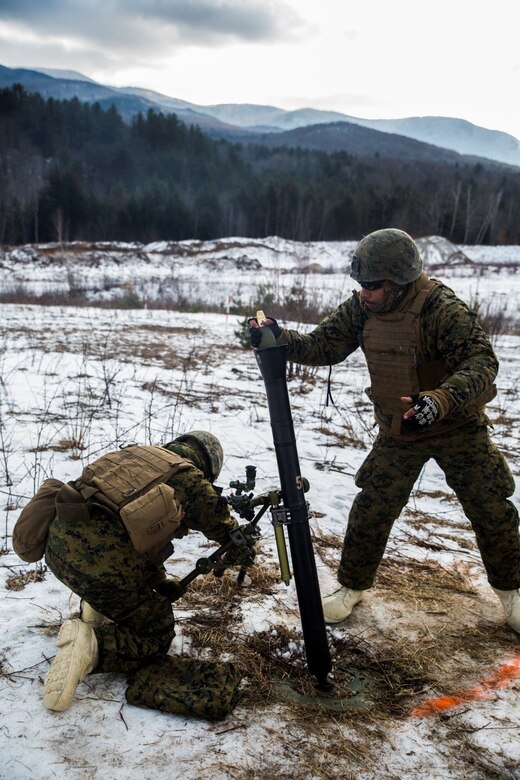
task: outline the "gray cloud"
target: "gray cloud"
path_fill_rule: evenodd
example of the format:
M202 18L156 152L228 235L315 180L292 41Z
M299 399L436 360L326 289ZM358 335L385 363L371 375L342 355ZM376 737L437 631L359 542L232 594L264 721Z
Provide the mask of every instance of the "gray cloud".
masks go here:
M265 40L288 36L288 23L297 21L291 9L282 3L262 2L247 0L176 0L130 0L127 7L132 9L137 13L172 25L199 35L209 34L213 36L230 36L247 40Z
M12 23L39 36L51 36L54 40L64 38L75 42L83 48L97 49L109 46L115 60L118 53L133 51L141 55L146 52L160 54L170 50L173 43L177 48L191 44L218 46L233 40L250 42L259 41L267 42L292 38L303 25L288 5L274 0L187 0L86 0L82 2L73 0L0 0L0 20Z

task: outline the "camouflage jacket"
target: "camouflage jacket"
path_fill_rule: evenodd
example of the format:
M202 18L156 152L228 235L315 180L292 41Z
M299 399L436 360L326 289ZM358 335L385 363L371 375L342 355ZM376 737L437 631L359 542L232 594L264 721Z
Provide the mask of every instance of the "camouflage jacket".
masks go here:
M446 375L439 387L449 392L456 403L455 412L469 405L491 388L498 369L498 361L486 333L478 322L475 313L446 286L440 283L430 295L421 312L420 323L423 356L425 362L444 359L447 369ZM327 317L310 334L302 334L292 330L284 330L277 343L288 343L288 360L309 365L333 365L341 362L359 347L364 351L363 332L368 316L364 309L358 292L354 291L352 295ZM381 411L376 408L376 417L385 418ZM403 395L408 392L404 386Z
M229 533L236 525L236 520L230 515L229 507L209 480L204 477L203 471L194 465L170 477L168 483L175 489L176 499L182 506L184 514L180 527L176 534L177 538L183 536L190 530L200 531L209 539L215 541L220 544L226 541ZM188 455L188 449L180 445L169 445L165 447L181 455ZM189 460L194 458L193 451L189 451Z

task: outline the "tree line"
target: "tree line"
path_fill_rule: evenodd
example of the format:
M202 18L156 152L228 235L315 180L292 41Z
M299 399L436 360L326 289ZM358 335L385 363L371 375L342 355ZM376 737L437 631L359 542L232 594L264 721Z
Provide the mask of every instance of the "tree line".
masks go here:
M197 127L184 125L174 114L166 115L151 110L126 124L116 110L74 100L45 99L17 85L0 91L0 244L82 240L93 241L114 240L148 242L157 240L210 239L234 235L260 238L273 235L300 241L355 240L375 229L397 225L415 236L442 235L457 243L520 244L520 169L484 162L451 164L420 160L409 162L375 156L361 157L342 152L328 153L288 147L270 148L212 139Z

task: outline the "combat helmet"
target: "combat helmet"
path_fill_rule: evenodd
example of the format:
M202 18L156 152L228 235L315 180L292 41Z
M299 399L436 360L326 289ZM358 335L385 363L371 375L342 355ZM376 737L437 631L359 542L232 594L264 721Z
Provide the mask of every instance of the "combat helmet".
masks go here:
M223 462L223 450L218 438L209 432L203 431L191 431L176 438L174 442L183 442L192 447L200 455L204 462L206 467L204 472L209 480L215 481L218 477L222 468Z
M405 285L417 279L422 271L423 265L417 245L410 235L400 229L390 228L375 231L369 234L362 239L356 248L353 256L350 276L360 283L389 280L399 285Z

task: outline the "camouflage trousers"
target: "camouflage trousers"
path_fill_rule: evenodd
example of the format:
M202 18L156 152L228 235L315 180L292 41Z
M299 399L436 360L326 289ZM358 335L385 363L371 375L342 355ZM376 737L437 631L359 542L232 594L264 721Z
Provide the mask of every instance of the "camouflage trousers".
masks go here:
M172 607L168 599L153 590L152 584L158 573L157 566L148 558L135 550L121 521L101 512L94 512L90 518L68 521L57 516L50 526L45 558L47 565L57 578L93 607L113 622L95 628L99 649L99 665L95 671L126 673L134 671L144 663L166 654L175 634Z
M514 493L515 486L512 474L503 456L491 440L486 425L471 423L440 436L407 442L379 433L372 449L356 475L355 482L361 490L353 502L349 517L338 574L339 583L349 588L363 590L372 586L394 522L406 504L422 468L429 459L434 459L445 474L447 484L455 493L467 518L471 523L489 582L498 589L511 590L520 587L520 544L518 511L508 497Z

